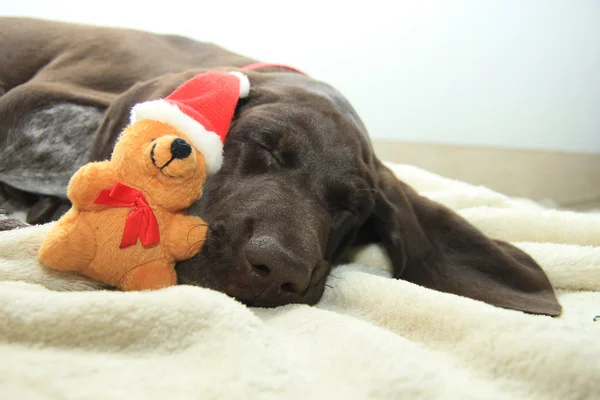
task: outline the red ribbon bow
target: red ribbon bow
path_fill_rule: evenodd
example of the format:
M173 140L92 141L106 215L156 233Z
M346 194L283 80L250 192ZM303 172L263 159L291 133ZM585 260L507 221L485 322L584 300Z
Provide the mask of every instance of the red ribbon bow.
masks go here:
M117 207L135 207L128 215L126 221L121 243L119 248L123 248L136 244L139 236L143 245L148 246L159 242L160 238L158 222L151 208L141 192L118 182L116 182L110 190L103 190L93 204L105 205Z

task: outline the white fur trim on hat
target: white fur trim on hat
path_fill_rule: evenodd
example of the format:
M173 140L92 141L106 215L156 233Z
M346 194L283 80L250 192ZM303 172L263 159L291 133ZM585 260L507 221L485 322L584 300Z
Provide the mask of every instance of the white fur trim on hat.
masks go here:
M250 83L248 78L247 75L237 71L231 71L229 73L239 78L240 82L240 98L244 98L248 96L249 95L250 87Z
M137 104L132 109L130 119L131 123L146 119L162 122L170 125L187 135L192 145L204 154L208 174L213 174L219 170L223 161L223 144L220 137L214 132L206 130L204 126L183 112L175 105L165 100L160 99Z

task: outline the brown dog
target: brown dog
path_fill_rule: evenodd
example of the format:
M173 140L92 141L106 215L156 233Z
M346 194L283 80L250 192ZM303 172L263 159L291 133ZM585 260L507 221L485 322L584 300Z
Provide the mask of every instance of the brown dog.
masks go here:
M280 68L267 68L247 72L253 88L248 98L240 102L225 144L223 168L207 180L203 198L189 209L210 224L205 247L196 257L177 265L179 281L217 289L252 305L272 306L295 302L313 304L320 299L329 270L351 245L381 241L393 262L394 276L431 288L478 299L498 306L549 315L560 315L561 309L546 275L535 261L514 246L488 238L454 212L423 197L395 177L374 155L368 135L356 112L337 90L305 75ZM255 61L207 44L183 38L121 29L91 27L34 20L0 18L0 83L6 94L0 98L0 180L14 197L27 193L34 196L30 219L56 218L58 204L65 198L68 179L84 162L109 158L116 135L125 127L132 104L164 96L189 77L206 70L241 67Z

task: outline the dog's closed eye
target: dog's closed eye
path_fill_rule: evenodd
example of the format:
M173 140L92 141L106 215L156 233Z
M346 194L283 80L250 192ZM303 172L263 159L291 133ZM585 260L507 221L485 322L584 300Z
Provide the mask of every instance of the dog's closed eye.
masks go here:
M270 158L276 162L281 166L283 166L283 159L278 149L274 148L269 148L268 146L264 145L260 142L252 140L253 143L258 147L264 151L265 155L266 155Z
M243 137L238 139L246 145L250 147L248 153L253 162L257 160L267 167L276 166L284 166L284 161L282 155L276 147L270 146L255 138L249 137Z

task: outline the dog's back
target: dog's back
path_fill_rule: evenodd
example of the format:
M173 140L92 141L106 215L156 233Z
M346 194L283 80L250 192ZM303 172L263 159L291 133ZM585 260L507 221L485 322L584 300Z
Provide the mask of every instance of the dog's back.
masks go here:
M69 178L84 162L106 159L110 154L116 135L127 124L130 107L138 101L163 96L196 71L213 67L242 66L255 60L237 55L212 44L200 42L176 35L163 35L128 29L92 26L26 18L0 17L0 181L24 192L65 198ZM44 222L31 217L29 222Z
M200 42L176 35L162 35L129 29L102 27L26 18L0 17L0 84L5 92L32 79L74 84L104 92L119 94L137 82L192 68L206 68L243 65L251 59L232 53L212 44Z

